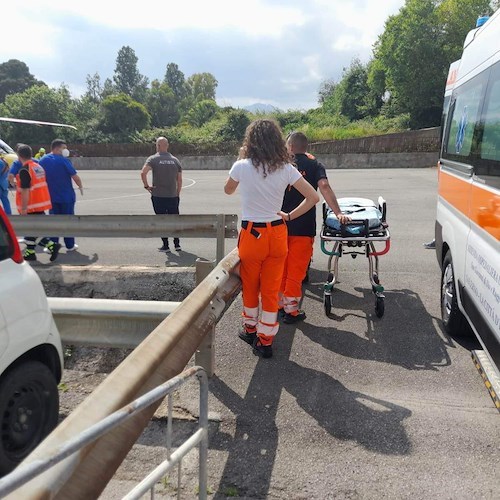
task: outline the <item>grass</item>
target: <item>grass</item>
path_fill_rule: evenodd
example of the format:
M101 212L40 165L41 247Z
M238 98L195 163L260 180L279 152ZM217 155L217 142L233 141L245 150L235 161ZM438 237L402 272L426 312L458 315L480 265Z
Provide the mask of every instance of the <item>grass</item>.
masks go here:
M222 494L228 497L235 497L239 496L239 493L238 489L234 486L230 486L226 487L222 490Z
M68 385L66 383L62 382L58 385L59 392L60 391L64 393L68 391L69 389Z

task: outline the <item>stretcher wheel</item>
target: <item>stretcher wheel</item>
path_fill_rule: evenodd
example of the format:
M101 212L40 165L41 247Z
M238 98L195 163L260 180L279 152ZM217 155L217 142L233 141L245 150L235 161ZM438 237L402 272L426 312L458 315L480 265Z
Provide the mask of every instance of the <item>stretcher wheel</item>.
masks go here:
M332 307L332 300L331 295L326 295L325 293L323 300L324 305L324 309L326 316L330 316Z
M376 317L381 318L384 316L385 308L384 298L382 297L377 297L376 299L375 308Z

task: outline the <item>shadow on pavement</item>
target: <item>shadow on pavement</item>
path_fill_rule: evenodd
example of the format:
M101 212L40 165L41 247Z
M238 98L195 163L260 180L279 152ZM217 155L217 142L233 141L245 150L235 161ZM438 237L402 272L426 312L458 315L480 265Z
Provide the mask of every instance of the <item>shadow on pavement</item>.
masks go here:
M193 267L198 257L198 256L192 253L183 250L179 253L173 251L169 254L166 254L166 259L165 266L170 267L176 266L181 267Z
M412 414L408 409L361 393L348 390L343 384L326 374L314 369L304 367L289 359L294 337L292 327L276 341L276 354L272 360L259 359L246 393L243 399L223 381L216 377L210 382L210 391L236 415L236 428L234 440L228 442L227 435L216 435L211 438L210 448L220 449L229 453L218 491L214 498L219 499L226 498L225 491L237 491L239 497L267 498L278 447L279 433L275 422L283 389L294 397L301 408L332 436L341 440L351 440L374 452L390 455L405 455L411 453L411 445L402 422ZM241 349L248 348L242 342Z
M85 255L77 251L66 253L64 248L62 248L57 258L54 262L50 262L48 255L37 249L37 254L38 260L30 264L41 267L56 267L62 265L89 266L99 261L99 256L96 252L92 255Z
M80 265L84 266L93 264L98 262L99 258L97 252L92 255L85 255L81 253L77 250L72 252L66 252L63 246L57 260L52 264L76 265Z
M337 288L332 295L333 306L331 318L331 327L311 326L307 321L301 325L301 330L309 339L338 354L351 358L377 361L400 366L410 370L434 370L452 364L447 349L455 346L453 340L442 331L439 321L429 314L418 294L408 289L385 291L385 314L383 318L377 318L374 311L374 298L370 289L362 288L355 288L356 292L361 292L364 296L354 295ZM362 337L352 332L339 329L337 325L350 316L364 318L366 322L366 335ZM316 284L306 286L307 297L322 301L322 289ZM334 311L351 311L340 315ZM360 311L366 311L363 315Z

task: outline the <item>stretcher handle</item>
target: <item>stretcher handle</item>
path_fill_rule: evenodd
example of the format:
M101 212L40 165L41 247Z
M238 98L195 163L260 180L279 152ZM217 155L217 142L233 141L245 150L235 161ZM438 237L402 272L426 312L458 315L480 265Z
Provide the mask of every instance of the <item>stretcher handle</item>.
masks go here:
M374 252L370 252L369 255L370 256L376 257L385 255L390 251L391 245L390 239L388 239L385 243L385 247L383 250Z
M378 207L380 211L382 214L382 222L386 223L387 209L387 204L385 199L381 196L379 196L378 201Z

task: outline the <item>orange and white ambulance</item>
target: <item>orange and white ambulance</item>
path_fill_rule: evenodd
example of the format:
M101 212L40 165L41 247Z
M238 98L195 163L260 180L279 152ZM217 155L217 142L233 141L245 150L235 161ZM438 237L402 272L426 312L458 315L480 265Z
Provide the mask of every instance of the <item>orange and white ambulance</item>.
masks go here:
M451 66L445 97L442 149L439 165L439 190L436 225L436 253L442 270L441 297L442 320L446 331L453 336L466 335L472 329L482 345L498 376L500 365L500 35L500 11L497 11L484 25L470 32L465 42L462 58Z

